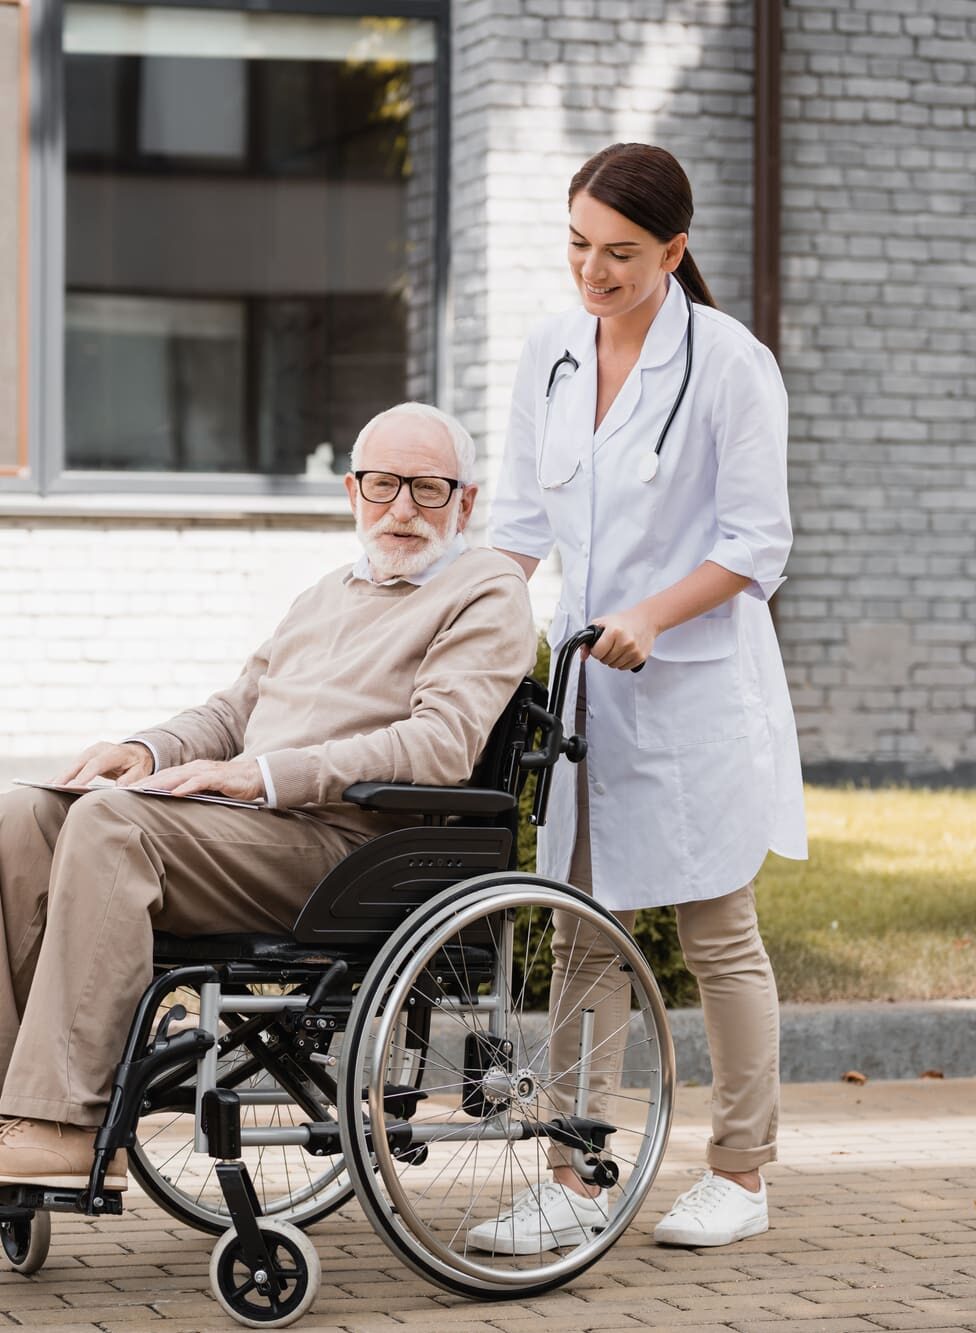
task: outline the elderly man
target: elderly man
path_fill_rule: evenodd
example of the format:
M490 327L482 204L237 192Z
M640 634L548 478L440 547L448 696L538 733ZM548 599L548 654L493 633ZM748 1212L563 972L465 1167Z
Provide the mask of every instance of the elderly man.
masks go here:
M58 781L81 787L106 776L116 783L78 796L24 787L0 799L0 1075L0 1182L82 1187L92 1166L93 1129L101 1123L130 1014L151 977L153 928L185 935L243 930L287 933L310 891L328 870L366 839L409 821L367 813L341 800L346 786L363 779L442 785L466 781L497 717L534 658L534 633L524 577L512 560L487 549L469 549L462 536L475 499L473 442L458 422L431 407L405 403L375 417L360 433L345 482L364 553L357 563L329 574L299 597L269 640L251 656L236 682L203 704L119 744L93 745ZM184 796L206 792L265 803L258 809L166 799L133 791L143 784ZM125 1187L125 1163L120 1153L110 1166L107 1188Z

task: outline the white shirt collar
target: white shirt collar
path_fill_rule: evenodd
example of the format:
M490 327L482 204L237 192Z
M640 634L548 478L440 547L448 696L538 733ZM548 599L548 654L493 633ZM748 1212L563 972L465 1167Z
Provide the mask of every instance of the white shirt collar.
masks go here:
M667 364L676 353L684 339L688 316L683 287L672 275L668 275L667 291L665 299L649 327L638 359L641 369L648 369ZM600 318L579 307L574 313L577 317L568 330L569 347L579 369L596 356L596 334Z
M399 575L383 581L374 579L367 554L363 552L350 571L350 578L363 580L378 586L391 586L402 581L418 586L422 586L430 581L450 565L468 548L462 533L458 532L442 556L424 569L412 575Z

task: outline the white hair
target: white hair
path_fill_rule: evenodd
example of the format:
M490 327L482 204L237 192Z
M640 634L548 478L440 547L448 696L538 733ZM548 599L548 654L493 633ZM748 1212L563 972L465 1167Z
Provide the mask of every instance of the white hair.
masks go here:
M428 404L409 401L394 406L381 412L368 421L359 433L353 446L350 467L352 472L359 471L363 446L375 427L384 420L395 415L412 416L439 423L448 433L456 455L458 478L464 485L474 482L475 447L472 437L457 419Z

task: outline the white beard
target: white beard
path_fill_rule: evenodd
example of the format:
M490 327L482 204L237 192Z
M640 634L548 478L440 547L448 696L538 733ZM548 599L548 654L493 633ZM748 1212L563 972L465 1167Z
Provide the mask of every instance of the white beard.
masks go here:
M367 528L362 521L362 503L360 499L356 513L356 532L369 560L372 572L378 581L418 574L442 557L456 534L456 525L450 535L442 537L420 514L407 521L401 521L388 514ZM425 543L417 549L389 550L380 544L378 537L391 532L420 536Z

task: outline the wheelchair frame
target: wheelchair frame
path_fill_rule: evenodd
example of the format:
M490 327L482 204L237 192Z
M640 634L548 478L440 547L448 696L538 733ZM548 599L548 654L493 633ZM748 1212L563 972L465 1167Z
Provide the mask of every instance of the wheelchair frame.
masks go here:
M34 1273L47 1258L51 1212L122 1213L122 1192L104 1189L107 1166L117 1148L134 1148L140 1116L173 1105L194 1115L194 1150L214 1160L229 1223L212 1254L211 1279L217 1299L238 1321L253 1327L281 1327L297 1319L315 1299L319 1268L317 1253L299 1228L263 1211L242 1153L248 1147L297 1146L314 1159L328 1159L331 1193L324 1202L310 1185L309 1208L294 1219L307 1226L356 1194L379 1235L412 1269L449 1290L471 1297L522 1298L563 1284L597 1261L633 1219L663 1159L672 1115L673 1053L663 1003L643 955L610 914L570 886L513 870L518 794L528 772L538 773L531 823L544 824L553 765L564 755L575 764L586 755L585 739L564 733L561 721L572 656L600 633L592 626L563 645L548 695L533 681L524 681L496 726L472 786L446 789L366 782L348 788L344 798L370 810L422 815L423 825L384 834L356 849L320 883L299 914L290 938L249 935L156 939L156 976L133 1016L85 1190L0 1186L0 1242L14 1270ZM549 1084L575 1079L572 1113L561 1112L541 1070L549 1038L533 1046L523 1032L528 968L542 948L526 937L521 994L516 990L514 938L519 907L550 921L558 911L608 946L632 1013L626 1041L648 1051L646 1113L612 1215L540 1266L488 1246L490 1259L472 1257L460 1223L445 1240L444 1207L412 1184L430 1152L453 1151L465 1167L487 1144L499 1144L511 1157L510 1180L499 1197L519 1203L514 1191L519 1142L558 1143L584 1180L616 1188L621 1170L607 1143L620 1126L588 1116L589 1084L599 1058L591 1007L579 1012L579 1060ZM190 1215L158 1190L151 1167L133 1157L139 1182L163 1207L204 1230L222 1230L220 1213ZM295 1103L310 1119L292 1127L243 1127L242 1108L275 1106ZM433 1017L469 1023L462 1055L449 1059L431 1037ZM221 1074L221 1060L238 1049L273 1087L241 1087L240 1074ZM184 1006L173 1005L157 1023L161 1002L181 986L200 993L199 1019L188 1028ZM271 985L287 992L255 995L252 988ZM344 1042L338 1058L331 1047L339 1032ZM424 1090L426 1072L441 1081Z

